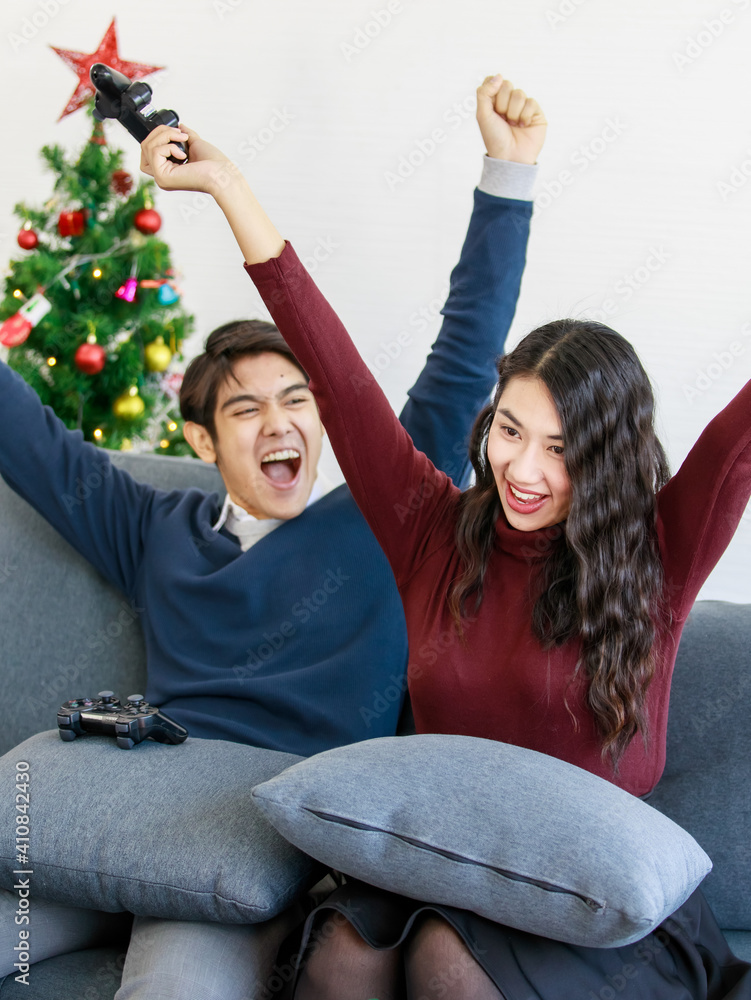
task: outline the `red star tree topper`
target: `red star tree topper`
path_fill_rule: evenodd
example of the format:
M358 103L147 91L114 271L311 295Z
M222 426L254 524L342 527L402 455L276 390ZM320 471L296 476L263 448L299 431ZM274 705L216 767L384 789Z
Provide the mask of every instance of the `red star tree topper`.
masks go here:
M0 343L7 347L7 361L69 428L81 430L87 440L110 449L131 449L179 455L191 451L184 440L174 387L181 376L168 368L181 361L180 346L192 326L192 317L185 313L173 281L170 248L155 235L161 222L150 201L154 181L141 179L138 185L122 167L124 152L107 144L102 123L93 119L94 88L89 81L90 66L101 61L130 80L138 80L164 67L126 61L119 57L114 18L96 51L88 54L51 47L78 76L78 85L61 118L82 107L93 124L93 132L78 155L69 156L59 145L45 145L41 152L43 162L56 176L53 195L41 210L21 202L15 210L22 227L18 236L22 256L10 262L9 272L0 282Z
M117 51L118 47L115 18L114 17L96 51L90 54L50 46L78 76L78 85L58 120L79 109L94 95L95 91L89 76L90 68L96 63L102 63L122 73L132 81L140 79L165 67L148 65L121 59Z

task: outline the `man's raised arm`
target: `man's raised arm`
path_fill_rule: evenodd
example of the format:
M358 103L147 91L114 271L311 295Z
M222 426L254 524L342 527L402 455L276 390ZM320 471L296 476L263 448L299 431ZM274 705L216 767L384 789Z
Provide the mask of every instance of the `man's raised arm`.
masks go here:
M438 338L399 418L417 446L462 489L466 486L471 468L467 455L467 442L475 416L485 404L496 382L495 359L502 353L515 310L525 263L532 207L532 190L537 171L536 160L544 141L547 123L537 102L499 76L487 78L477 90L477 117L486 148L482 178L474 194L474 208L459 262L452 273L448 299L442 311L444 318Z

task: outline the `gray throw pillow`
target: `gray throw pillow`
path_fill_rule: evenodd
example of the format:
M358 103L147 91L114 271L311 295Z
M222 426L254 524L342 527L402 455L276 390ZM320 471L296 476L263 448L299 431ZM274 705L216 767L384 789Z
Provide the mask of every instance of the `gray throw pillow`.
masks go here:
M296 846L331 867L369 883L412 898L471 910L493 921L572 944L594 947L617 947L641 939L684 902L712 867L709 859L692 837L668 818L606 780L551 756L494 741L457 735L416 735L378 739L327 751L299 763L253 790L253 798L278 830Z
M82 907L175 919L241 923L264 921L276 915L320 877L320 867L280 836L251 799L251 787L303 759L295 755L228 742L190 738L177 747L146 741L127 751L105 736L86 735L66 744L55 730L38 734L22 743L0 759L0 886L12 890L28 857L30 895Z

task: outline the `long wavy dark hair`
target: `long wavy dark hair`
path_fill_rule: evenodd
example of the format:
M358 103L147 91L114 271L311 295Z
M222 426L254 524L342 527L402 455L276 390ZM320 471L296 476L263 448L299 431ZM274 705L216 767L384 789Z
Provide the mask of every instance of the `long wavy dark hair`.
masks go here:
M455 540L462 558L462 573L450 587L449 606L458 630L482 603L484 578L495 537L495 523L502 510L498 490L487 456L488 435L501 394L512 377L537 377L547 386L561 420L565 466L571 485L570 511L541 569L532 616L532 631L546 649L579 639L582 648L575 672L584 671L588 684L587 702L603 744L615 767L637 731L648 738L645 696L655 671L655 642L667 616L663 595L664 575L656 537L656 493L670 478L666 456L654 430L654 398L650 381L631 345L615 331L599 323L566 319L544 325L526 336L512 352L498 360L498 386L492 403L480 412L472 432L469 452L477 480L462 496Z

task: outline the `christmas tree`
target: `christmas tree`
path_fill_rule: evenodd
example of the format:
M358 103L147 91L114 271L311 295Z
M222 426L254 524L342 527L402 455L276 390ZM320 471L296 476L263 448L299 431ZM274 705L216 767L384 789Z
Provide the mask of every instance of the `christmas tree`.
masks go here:
M122 152L107 146L102 126L92 118L93 133L76 160L69 160L59 146L44 146L41 157L56 176L52 198L39 210L20 203L14 210L23 224L17 238L24 255L11 262L0 310L0 342L8 347L8 361L70 428L81 429L86 439L111 449L155 450L173 454L189 454L176 401L181 375L173 368L180 360L180 347L193 322L180 306L168 246L156 236L162 222L153 205L154 182L145 179L137 185L122 168Z

